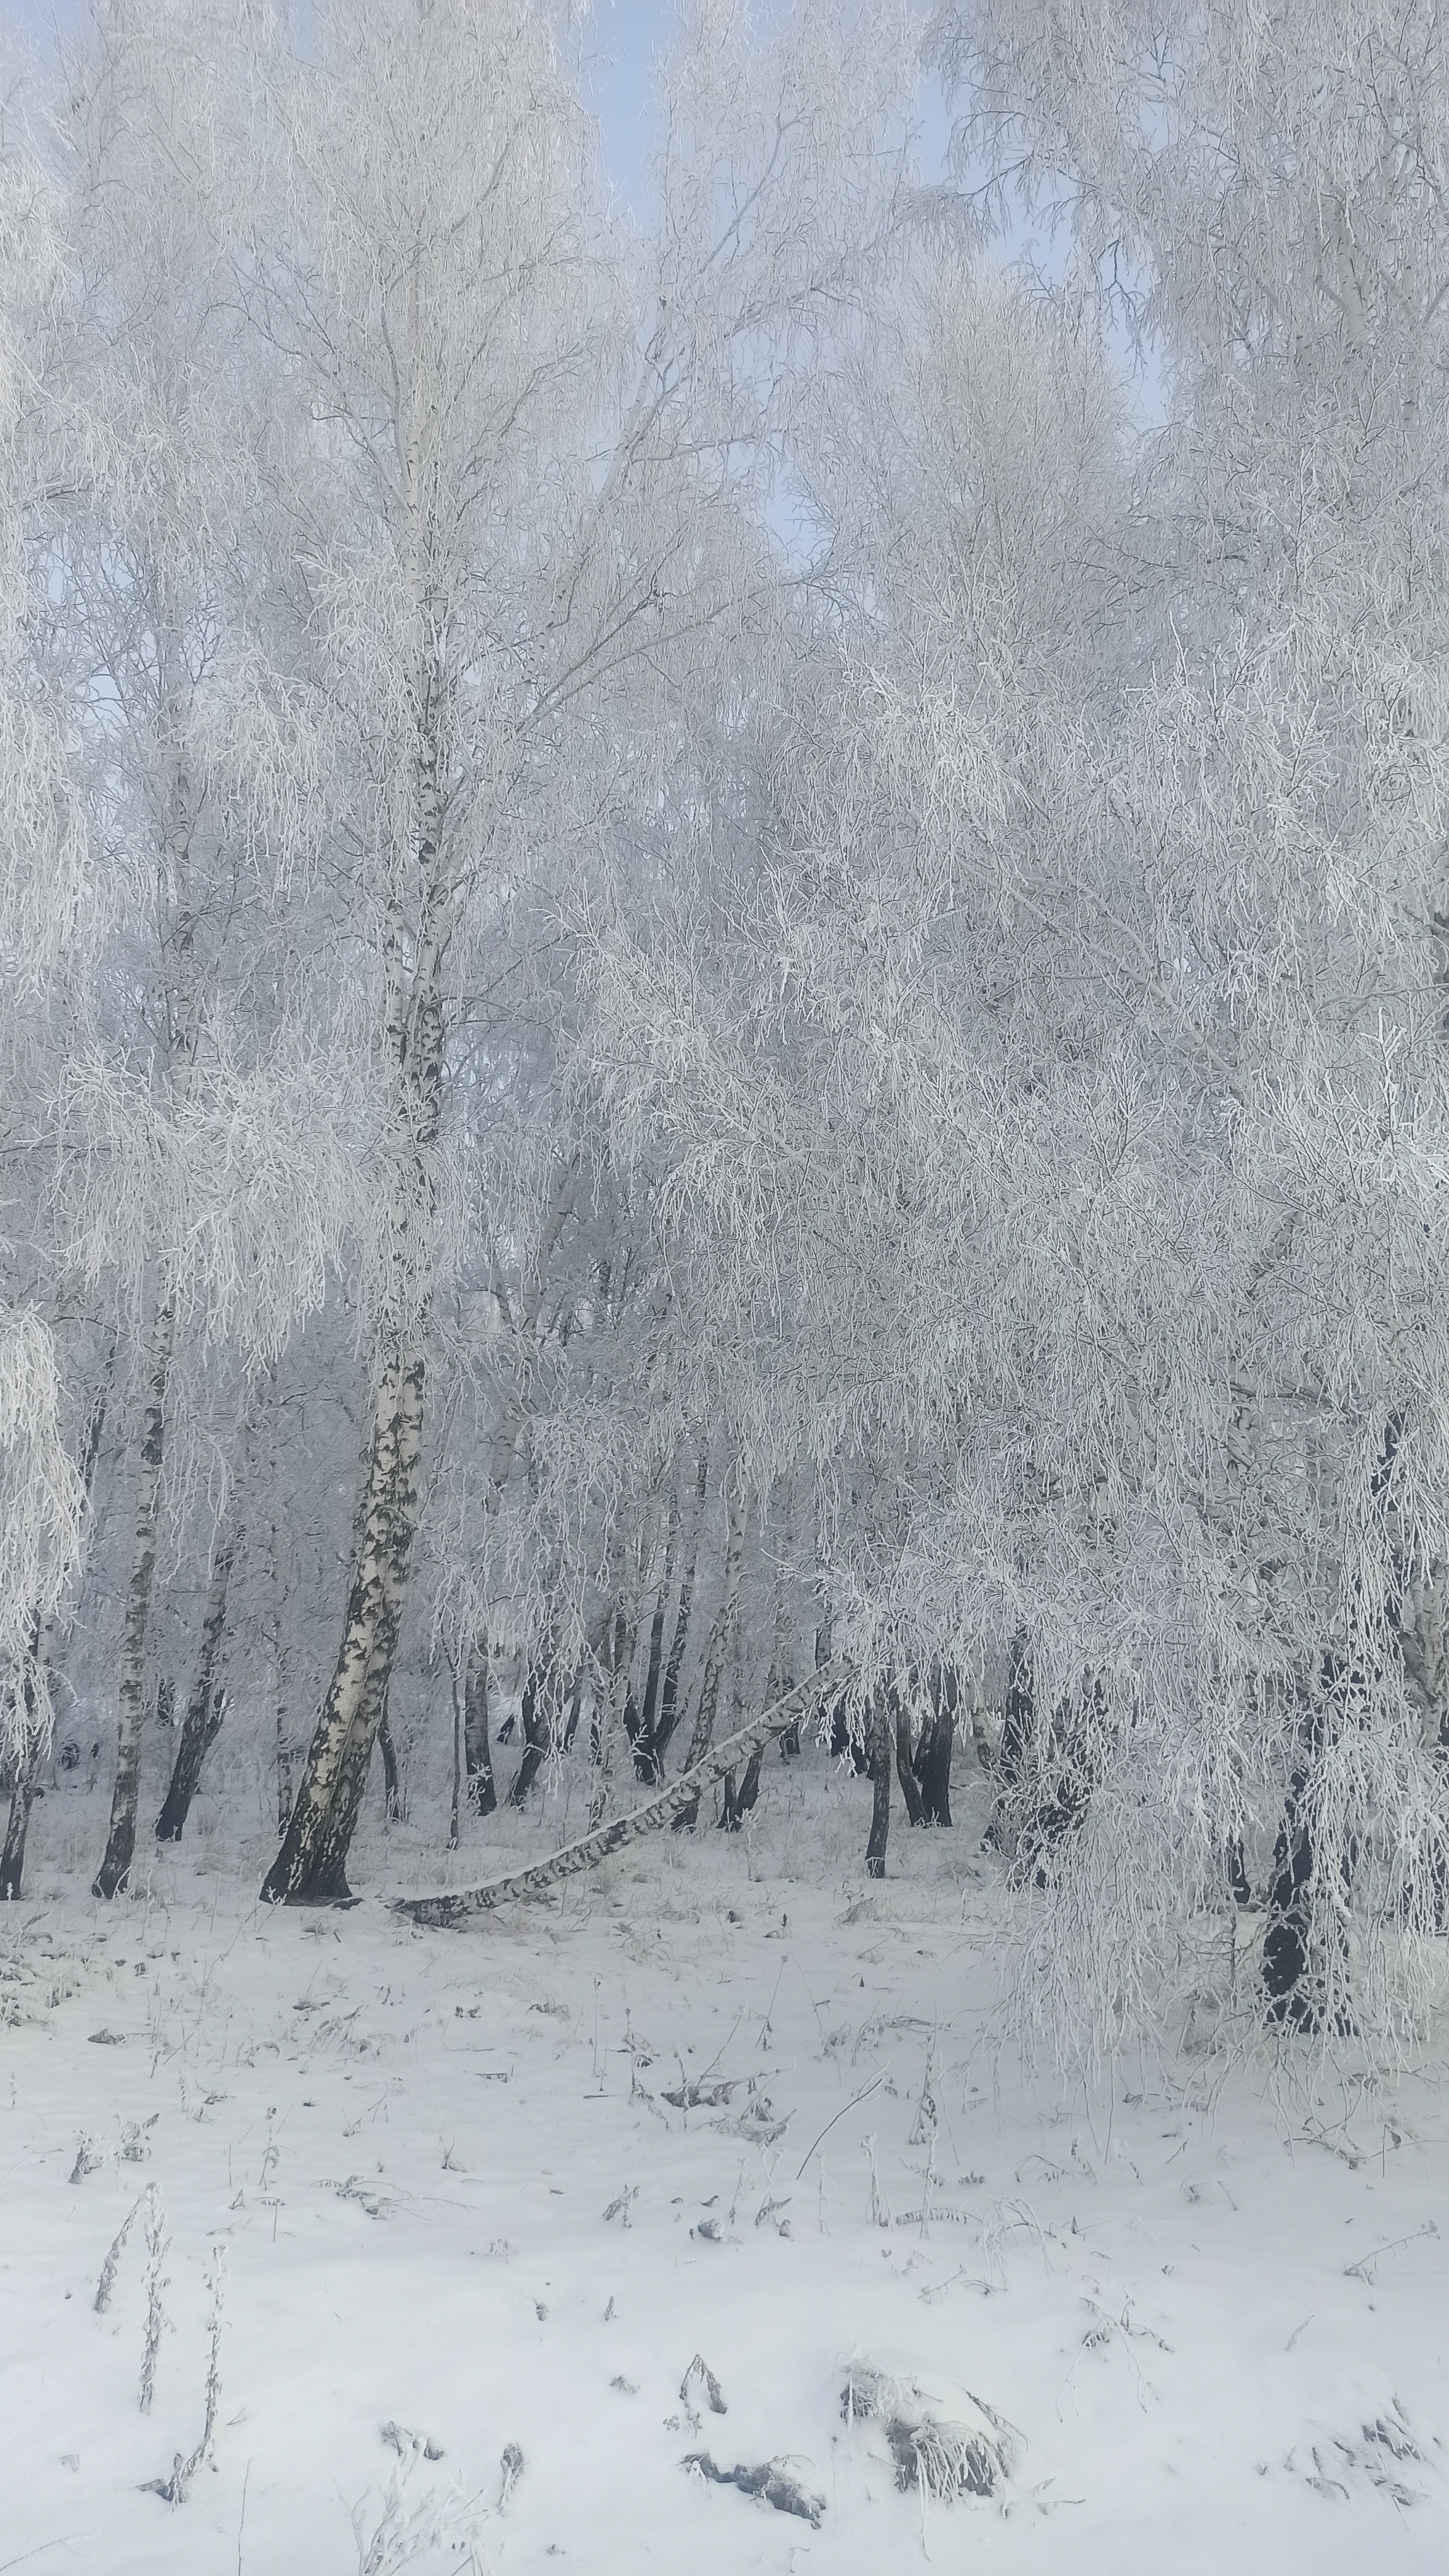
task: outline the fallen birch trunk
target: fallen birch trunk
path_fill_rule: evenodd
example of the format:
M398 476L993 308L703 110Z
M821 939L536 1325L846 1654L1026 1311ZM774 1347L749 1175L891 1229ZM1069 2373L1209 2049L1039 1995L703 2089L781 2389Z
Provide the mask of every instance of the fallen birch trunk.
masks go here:
M854 1678L855 1667L842 1658L816 1672L758 1718L713 1748L660 1793L534 1865L471 1888L392 1900L392 1908L420 1925L447 1926L522 1896L543 1893L562 1879L588 1870L632 1842L667 1825L696 1801L699 1795L766 1742L796 1726L818 1703L835 1695Z

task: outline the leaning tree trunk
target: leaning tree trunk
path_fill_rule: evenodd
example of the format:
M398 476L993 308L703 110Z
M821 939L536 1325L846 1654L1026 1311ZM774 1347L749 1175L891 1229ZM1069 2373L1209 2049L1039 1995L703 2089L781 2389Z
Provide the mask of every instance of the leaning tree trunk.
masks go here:
M158 1512L164 1445L166 1399L174 1342L176 1308L174 1289L163 1281L150 1344L147 1398L139 1457L139 1479L120 1661L118 1734L115 1778L108 1841L92 1891L97 1898L112 1900L127 1884L135 1849L146 1672L146 1643L154 1590Z
M186 1710L168 1791L155 1828L157 1841L176 1842L181 1840L206 1754L221 1728L227 1694L216 1682L216 1669L225 1628L229 1585L238 1537L235 1502L217 1542L203 1618L198 1669Z
M823 1695L849 1683L854 1669L843 1663L827 1668L706 1755L699 1765L630 1812L616 1817L543 1860L481 1886L393 1900L393 1910L419 1924L455 1927L475 1912L486 1911L521 1896L542 1894L567 1877L593 1868L622 1848L671 1822L684 1807L697 1802L702 1788L718 1781L763 1742L799 1721Z

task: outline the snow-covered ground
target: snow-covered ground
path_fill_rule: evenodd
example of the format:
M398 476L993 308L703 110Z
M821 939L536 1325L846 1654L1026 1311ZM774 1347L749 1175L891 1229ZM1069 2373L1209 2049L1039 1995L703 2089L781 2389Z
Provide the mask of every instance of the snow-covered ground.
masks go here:
M1224 2567L1405 2576L1449 2567L1449 2242L1438 2231L1449 2124L1435 2068L1375 2079L1361 2058L1313 2087L1294 2060L1195 2053L1118 2067L1094 2095L1022 2068L1000 2013L999 1896L979 1862L980 1800L951 1834L895 1834L884 1886L861 1872L868 1792L815 1754L787 1770L770 1757L752 1832L654 1837L590 1879L452 1934L412 1931L371 1898L349 1913L262 1912L252 1900L270 1845L225 1849L206 1827L176 1853L148 1855L133 1898L100 1908L84 1891L99 1839L95 1801L58 1789L37 1814L31 1900L0 1923L0 2569L290 2576L477 2567L860 2576L916 2567L1107 2576L1219 2576ZM992 2499L942 2505L900 2488L880 2422L845 2420L841 2391L885 2372L945 2419L973 2423L972 2398L1015 2430L1011 2471ZM473 1826L453 1873L478 1876L560 1839L560 1799L536 1817ZM215 2455L175 2507L153 2490L201 2440L216 2249L224 2254ZM368 1829L361 1886L442 1884L420 1831ZM727 2469L784 2459L819 2525L683 2467L692 2451ZM148 2219L168 2237L153 2406L142 2414ZM109 2247L139 2201L104 2314L94 2305Z

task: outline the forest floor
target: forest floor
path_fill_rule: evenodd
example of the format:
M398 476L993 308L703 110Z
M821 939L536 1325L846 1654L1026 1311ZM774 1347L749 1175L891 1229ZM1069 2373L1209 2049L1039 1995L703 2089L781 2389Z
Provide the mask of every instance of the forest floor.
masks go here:
M926 2565L1010 2576L1218 2576L1225 2566L1404 2576L1449 2567L1449 2231L1440 2235L1449 2115L1437 2064L1377 2074L1362 2055L1330 2077L1279 2054L1158 2053L1080 2089L1022 2063L1001 2005L1001 1896L980 1858L981 1806L968 1776L953 1832L893 1836L888 1880L873 1886L860 1866L869 1793L815 1752L786 1769L770 1755L752 1831L654 1836L594 1876L453 1933L413 1931L372 1896L348 1913L261 1910L253 1898L270 1846L224 1840L204 1798L187 1844L147 1856L132 1897L102 1908L84 1891L104 1831L95 1798L57 1788L37 1812L31 1899L0 1920L0 2567L189 2576L383 2576L398 2568L866 2576ZM991 2497L947 2504L900 2487L881 2421L846 2420L841 2392L885 2373L904 2405L997 2439L1010 2464ZM481 1876L563 1839L560 1795L533 1817L472 1825L452 1877ZM420 1830L369 1826L356 1883L378 1889L443 1883ZM216 2251L224 2273L214 2454L175 2506L154 2490L202 2439ZM818 2523L684 2467L700 2451L724 2470L782 2460ZM148 2303L146 2224L163 2244L153 2405L139 2410ZM109 2247L139 2202L103 2314L95 2302Z

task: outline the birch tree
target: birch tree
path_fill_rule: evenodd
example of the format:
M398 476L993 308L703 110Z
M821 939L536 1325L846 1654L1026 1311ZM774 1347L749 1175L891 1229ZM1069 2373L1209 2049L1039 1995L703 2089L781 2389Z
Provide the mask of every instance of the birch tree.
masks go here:
M336 1177L301 1150L285 1185L286 1137L302 1145L305 1046L268 970L309 794L310 755L260 616L265 550L255 462L265 414L238 327L225 243L235 125L226 16L197 17L162 0L133 0L76 41L68 62L69 114L58 146L73 213L73 355L78 389L110 430L105 456L51 514L52 578L60 597L96 836L124 897L88 1014L75 1028L55 1115L63 1157L57 1197L67 1257L83 1275L118 1278L139 1330L131 1549L119 1647L117 1756L110 1829L95 1892L109 1898L124 1888L132 1859L172 1386L180 1336L242 1327L256 1347L275 1349L300 1301L315 1297L335 1227L326 1194ZM248 1160L257 1195L237 1188Z
M95 925L95 890L69 707L50 641L43 525L51 490L69 478L100 440L72 396L66 305L68 245L63 200L35 151L7 119L0 131L0 733L4 820L0 836L0 1134L8 1183L0 1216L0 1734L19 1783L28 1776L51 1727L44 1651L49 1624L61 1609L80 1548L83 1500L56 1334L56 1280L46 1272L38 1218L44 1176L44 1112L66 1023L64 987L83 974ZM24 1818L5 1846L4 1895L18 1894Z
M256 279L255 313L289 366L294 404L319 426L296 508L324 646L316 674L345 742L352 801L340 839L368 931L378 1221L363 1250L376 1428L336 1673L267 1894L296 1900L342 1893L345 1859L396 1647L419 1513L428 1332L439 1282L456 1258L460 1197L445 1112L467 979L515 918L531 883L579 845L618 758L607 733L629 685L749 596L766 558L741 561L736 458L748 433L750 473L762 470L761 349L772 331L801 331L842 275L838 222L801 223L801 172L857 150L878 216L882 79L872 54L863 129L854 96L815 105L795 94L773 138L751 103L750 140L765 136L764 167L749 175L733 152L756 62L740 12L708 8L686 22L692 114L673 121L678 148L654 299L642 331L631 329L620 246L610 236L589 132L541 13L509 0L481 9L375 0L322 17L315 56L267 75L293 229ZM812 43L831 20L805 12Z

